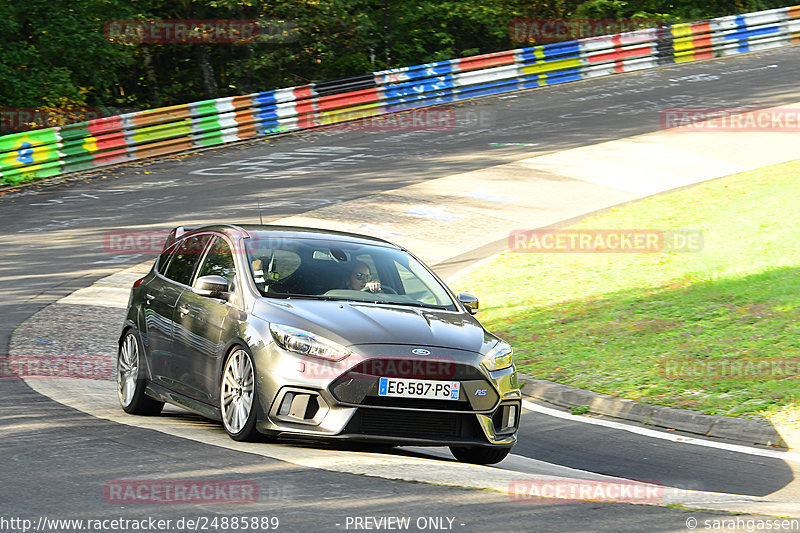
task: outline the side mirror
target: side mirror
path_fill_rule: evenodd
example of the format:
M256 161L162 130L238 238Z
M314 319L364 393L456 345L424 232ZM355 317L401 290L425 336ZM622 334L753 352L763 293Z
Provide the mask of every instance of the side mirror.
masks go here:
M479 308L479 302L478 298L469 294L463 293L459 293L458 298L459 302L462 303L469 313L474 315L478 312Z
M196 294L203 296L228 300L230 296L228 281L223 277L216 275L209 275L198 277L193 286L192 291Z

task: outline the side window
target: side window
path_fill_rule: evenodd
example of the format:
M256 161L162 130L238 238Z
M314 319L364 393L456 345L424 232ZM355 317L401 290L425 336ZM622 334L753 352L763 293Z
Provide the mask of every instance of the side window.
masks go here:
M158 259L158 265L157 270L160 274L164 275L169 262L169 260L175 249L174 247L169 247L166 251L162 252Z
M404 291L404 293L412 296L421 301L426 297L426 288L419 279L404 266L395 261L394 263L401 281ZM429 304L434 302L425 302Z
M446 305L450 304L449 298L443 288L437 284L433 286L434 281L423 267L417 263L410 263L406 265L401 264L395 260L394 265L400 278L403 288L404 293L418 301L426 304L437 305ZM426 278L431 285L426 284Z
M271 291L286 292L278 289L285 281L290 276L300 267L301 259L299 255L293 251L283 250L279 249L271 250L257 250L255 255L251 255L251 265L253 278L258 288L263 292ZM298 290L295 286L294 290Z
M165 276L174 281L186 285L191 285L192 275L209 239L212 236L206 235L193 236L184 240L179 244L175 253L166 270Z
M229 284L233 282L236 273L234 261L230 247L226 241L220 237L216 237L208 252L198 273L198 277L209 275L216 275L221 276L228 280Z

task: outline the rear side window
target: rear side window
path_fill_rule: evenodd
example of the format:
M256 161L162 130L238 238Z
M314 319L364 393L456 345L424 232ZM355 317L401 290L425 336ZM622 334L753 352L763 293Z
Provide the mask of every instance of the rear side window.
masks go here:
M209 234L189 237L183 240L178 246L170 262L164 275L169 279L185 285L191 285L192 277L196 266L210 238Z
M175 250L174 247L169 247L169 249L165 251L159 256L157 270L160 274L164 275L167 267L169 263L169 260Z

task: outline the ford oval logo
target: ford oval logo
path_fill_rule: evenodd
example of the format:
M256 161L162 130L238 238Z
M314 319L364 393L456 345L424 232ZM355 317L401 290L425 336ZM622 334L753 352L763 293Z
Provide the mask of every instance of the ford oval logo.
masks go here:
M412 354L419 355L430 355L431 352L429 350L423 349L413 349L412 352Z

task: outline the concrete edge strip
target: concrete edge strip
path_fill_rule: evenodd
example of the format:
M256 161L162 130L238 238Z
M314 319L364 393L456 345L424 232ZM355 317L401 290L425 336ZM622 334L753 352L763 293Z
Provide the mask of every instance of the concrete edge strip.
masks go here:
M765 423L753 420L715 415L707 415L693 411L640 403L544 380L537 379L520 372L520 378L524 383L523 393L529 398L565 408L588 407L589 413L664 429L686 432L706 437L721 438L742 443L744 445L727 445L723 443L668 434L661 431L591 419L528 403L525 407L548 415L626 430L657 437L675 441L727 449L740 452L767 456L800 463L800 454L782 451L762 450L747 446L758 445L786 447L785 441L775 428Z
M762 449L736 444L732 444L684 436L667 432L609 420L590 418L571 414L522 399L523 408L532 411L567 420L605 427L672 442L702 446L738 453L775 459L787 462L800 463L800 454L793 452L779 451Z
M390 480L486 490L507 494L512 501L538 503L550 501L589 501L661 506L676 505L698 509L800 517L800 504L763 497L690 490L640 482L572 469L577 477L566 478L562 476L533 474L487 466L472 465L432 458L367 452L328 450L294 446L290 444L271 444L238 442L229 438L221 428L210 422L187 421L179 417L139 417L125 414L121 409L102 404L97 394L113 395L113 385L106 381L86 380L85 398L60 387L62 380L31 379L26 381L35 391L61 404L100 419L183 438L219 447L262 456L303 467ZM544 495L544 484L559 487L559 483L566 487L584 484L604 490L626 487L630 490L648 491L644 497L607 499L559 498Z

